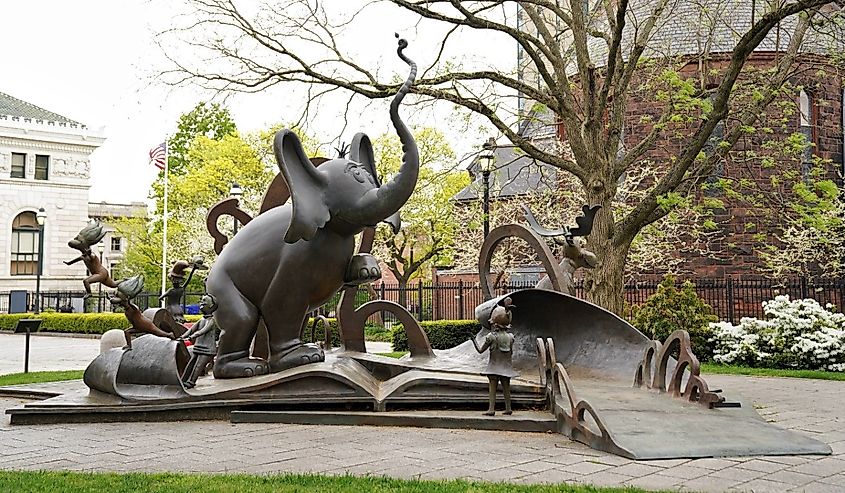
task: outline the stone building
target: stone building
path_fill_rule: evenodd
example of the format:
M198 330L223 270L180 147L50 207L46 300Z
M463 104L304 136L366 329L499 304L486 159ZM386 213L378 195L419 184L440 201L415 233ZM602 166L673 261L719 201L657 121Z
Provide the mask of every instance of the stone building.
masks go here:
M103 247L103 264L113 273L116 266L122 260L127 247L127 240L115 230L114 220L118 219L136 217L146 217L147 211L147 204L143 202L133 202L129 204L119 204L100 202L88 204L88 218L100 221L103 225L106 234L102 241Z
M101 134L78 122L0 92L0 229L0 293L15 290L35 290L38 256L43 255L43 272L41 286L43 290L62 290L79 284L80 265L66 266L62 261L74 258L74 252L67 247L67 243L88 221L88 194L90 186L90 156L105 140ZM46 214L43 242L44 252L39 252L39 230L35 216L41 207Z

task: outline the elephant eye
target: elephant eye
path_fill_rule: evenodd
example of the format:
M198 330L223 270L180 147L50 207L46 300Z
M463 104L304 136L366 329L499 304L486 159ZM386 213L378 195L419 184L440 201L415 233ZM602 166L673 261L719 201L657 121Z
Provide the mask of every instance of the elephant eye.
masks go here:
M375 185L375 183L372 178L368 170L359 164L350 161L346 168L346 172L351 172L354 178L360 183L365 183L369 182L370 184Z

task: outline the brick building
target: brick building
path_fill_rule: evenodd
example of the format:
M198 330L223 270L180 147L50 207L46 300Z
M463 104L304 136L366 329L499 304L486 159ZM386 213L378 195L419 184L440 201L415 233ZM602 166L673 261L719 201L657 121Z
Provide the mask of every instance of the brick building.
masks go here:
M842 188L842 175L845 170L843 131L845 92L842 69L835 64L836 55L843 52L843 36L811 29L805 37L788 81L791 90L784 91L768 108L766 114L741 138L727 158L718 163L706 182L716 184L728 178L736 185L754 182L759 186L752 193L763 199L774 197L787 201L792 197L792 184L810 180L810 170L822 160L823 178L834 179ZM649 41L647 58L669 60L682 79L693 80L702 92L716 87L738 39L765 13L766 3L734 0L706 0L702 2L669 2L669 7L656 26ZM700 277L760 278L766 275L759 253L764 244L778 244L775 236L781 225L777 210L763 215L753 204L764 200L740 200L712 189L698 192L698 198L719 198L724 206L709 209L716 228L696 243L682 236L668 251L681 261L673 271ZM639 88L636 76L627 97L620 153L640 142L651 129L660 113L653 94ZM794 16L783 20L762 42L748 60L742 80L763 75L785 52L797 20ZM519 105L524 118L520 132L540 142L567 142L562 126L523 96ZM697 122L673 124L642 158L659 166L680 153ZM540 87L543 82L521 50L518 61L521 81ZM778 143L793 142L795 135L803 135L812 145L803 152L792 155L775 152ZM719 123L704 151L712 154L726 132L725 123ZM654 2L649 0L631 1L633 11L643 20ZM666 271L658 267L631 273L633 277L659 277ZM630 46L637 31L629 25L623 33L622 45ZM591 43L596 64L603 59L603 42ZM596 29L603 29L603 15L590 16ZM791 174L792 182L778 179ZM810 266L806 274L819 275ZM568 42L565 33L561 37L564 46ZM731 104L743 104L741 97ZM521 22L523 30L531 23Z

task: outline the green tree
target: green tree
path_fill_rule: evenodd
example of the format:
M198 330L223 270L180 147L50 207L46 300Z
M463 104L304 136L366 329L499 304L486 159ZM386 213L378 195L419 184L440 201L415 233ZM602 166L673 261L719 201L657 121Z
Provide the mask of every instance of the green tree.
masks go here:
M806 32L836 17L838 8L832 0L788 0L761 3L747 27L728 26L734 45L717 60L710 52L714 33L725 31L719 20L732 17L735 2L674 2L670 0L585 2L578 0L431 2L392 0L388 2L432 27L443 27L437 46L420 46L415 49L437 55L425 64L411 92L429 100L444 100L481 118L533 158L561 169L582 189L586 203L601 205L588 246L603 256L599 265L588 274L587 293L591 300L615 312L622 313L625 266L633 243L641 231L685 204L749 128L765 112L791 74ZM255 90L280 84L312 84L308 94L322 94L340 89L368 99L390 98L401 82L351 56L337 39L371 16L350 19L347 12L325 2L299 3L284 9L270 7L247 13L227 0L186 0L195 10L190 22L167 31L204 53L184 50L175 43L171 52L178 78L219 90ZM753 97L742 102L732 99L749 57L775 28L790 31L771 69L753 91ZM636 204L620 209L615 201L625 174L673 138L682 143L661 162L660 171ZM509 40L519 47L521 65L513 72L495 70L474 61L472 50L492 49L496 45L470 42L455 32L481 40L496 37ZM664 56L668 46L655 45L655 31L695 18L698 22L689 30L701 52L684 57ZM542 122L555 121L566 135L566 152L522 134L520 120L534 116ZM641 91L649 96L650 111L640 122L627 121L631 93ZM513 111L515 94L544 112ZM623 138L625 125L641 125L648 130L636 138ZM309 32L307 48L299 43L302 30ZM718 128L724 129L713 151L713 134ZM237 40L239 50L231 50L223 39ZM215 58L213 65L193 61ZM455 53L465 55L459 60L446 58Z
M709 361L713 355L712 331L709 324L718 320L711 307L698 296L691 281L686 281L677 288L674 276L666 276L658 286L657 292L648 298L644 304L634 308L633 325L649 337L664 342L675 330L686 330L690 335L692 348L697 357L702 361Z
M215 138L205 135L196 135L188 145L184 157L185 165L181 172L172 174L169 179L168 224L168 260L190 259L195 255L202 255L209 264L214 261L213 240L207 231L206 218L209 209L229 195L232 182L238 182L244 193L240 200L240 207L254 217L258 212L265 192L278 170L272 150L272 141L277 130L286 126L279 124L268 129L242 136L235 131L223 134ZM159 208L150 219L130 219L119 222L116 228L127 238L129 246L119 269L123 277L144 272L146 287L149 291L159 291L161 284L162 241L163 228L162 217L163 203L159 203ZM320 151L316 138L294 127L309 155L316 155ZM233 231L233 220L228 216L222 216L218 225L220 231L230 236ZM192 281L191 289L199 291L203 288L201 274ZM163 182L155 182L152 189L163 192ZM191 121L183 116L179 122Z
M189 151L192 143L198 137L203 136L213 140L220 140L225 136L235 133L237 129L228 109L218 103L199 102L191 111L180 116L177 126L177 130L168 140L169 167L170 173L177 175L187 173L190 161Z
M426 269L434 263L451 261L452 249L456 232L460 229L449 199L470 183L466 173L454 171L455 155L442 132L431 127L413 129L420 155L420 171L417 185L413 194L401 210L402 228L396 235L387 227L378 228L374 246L374 253L385 261L386 265L397 279L401 288L405 288L412 278L425 276ZM393 134L382 134L373 143L380 176L387 176L398 171L401 164L402 149L398 137ZM405 303L405 289L400 291L400 303Z

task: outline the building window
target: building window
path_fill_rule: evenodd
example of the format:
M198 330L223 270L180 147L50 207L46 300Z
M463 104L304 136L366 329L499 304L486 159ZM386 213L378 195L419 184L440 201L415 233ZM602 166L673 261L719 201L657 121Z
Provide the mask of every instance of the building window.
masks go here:
M122 238L120 237L116 237L112 236L110 241L111 245L111 251L113 252L117 252L121 251L121 246Z
M818 110L815 99L812 94L802 89L799 94L799 130L805 137L809 145L806 148L802 157L802 174L805 179L808 178L812 165L813 147L818 145L817 139L818 139L816 124Z
M34 178L37 180L47 180L49 172L49 165L50 157L46 155L36 155L35 166L35 173Z
M25 168L26 154L20 153L12 153L11 172L11 178L25 178Z
M37 273L39 237L39 229L34 212L23 212L16 217L12 224L11 265L10 275L33 275Z

